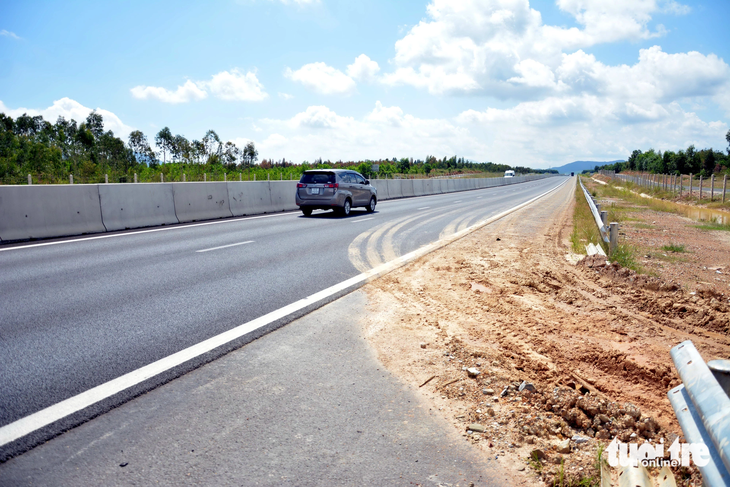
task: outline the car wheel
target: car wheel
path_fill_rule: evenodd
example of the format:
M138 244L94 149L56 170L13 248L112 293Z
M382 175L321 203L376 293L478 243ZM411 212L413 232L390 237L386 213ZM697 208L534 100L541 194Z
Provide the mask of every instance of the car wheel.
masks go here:
M350 198L346 199L344 204L342 208L339 209L339 214L342 216L349 216L351 209L351 203Z
M309 216L311 215L313 210L310 208L302 208L301 210L304 216Z
M367 207L367 212L369 212L371 213L375 211L376 204L376 200L375 197L371 197L370 201Z

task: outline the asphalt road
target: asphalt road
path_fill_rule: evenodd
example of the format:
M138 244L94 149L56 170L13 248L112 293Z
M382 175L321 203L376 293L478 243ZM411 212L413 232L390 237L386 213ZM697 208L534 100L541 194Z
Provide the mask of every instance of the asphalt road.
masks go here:
M331 213L316 212L308 219L295 212L119 233L109 238L75 238L51 245L33 243L0 247L0 421L0 427L326 288L360 273L370 266L408 252L532 198L566 181L560 177L497 188L381 202L374 214L355 210L349 218L335 218ZM84 414L91 417L216 357L210 353L158 379L113 398ZM76 425L84 419L77 417L69 420Z

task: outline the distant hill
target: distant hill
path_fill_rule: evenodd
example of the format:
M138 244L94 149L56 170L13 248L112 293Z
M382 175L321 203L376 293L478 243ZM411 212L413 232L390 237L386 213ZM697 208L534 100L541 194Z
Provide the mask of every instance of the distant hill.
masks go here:
M548 169L556 169L559 173L563 174L572 172L579 173L587 169L593 170L596 166L600 166L617 162L623 162L620 160L615 160L613 161L577 161L569 163L559 167L552 167Z

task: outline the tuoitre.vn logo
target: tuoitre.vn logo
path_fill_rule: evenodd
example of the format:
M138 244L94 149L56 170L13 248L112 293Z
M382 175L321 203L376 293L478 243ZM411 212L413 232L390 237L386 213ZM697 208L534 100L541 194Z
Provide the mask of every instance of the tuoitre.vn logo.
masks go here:
M615 438L604 451L610 467L620 466L625 467L641 464L646 467L661 467L665 466L674 467L688 467L693 463L699 467L705 467L710 461L709 448L703 443L680 443L677 438L666 451L669 455L668 459L665 454L664 438L657 444L646 442L642 444L632 443L623 443Z

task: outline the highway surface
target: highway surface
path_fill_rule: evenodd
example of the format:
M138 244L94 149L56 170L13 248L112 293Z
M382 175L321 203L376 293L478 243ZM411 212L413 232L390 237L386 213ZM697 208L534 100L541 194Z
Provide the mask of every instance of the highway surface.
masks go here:
M309 219L296 212L216 221L0 247L0 424L0 428L104 383L341 282L379 264L409 252L529 200L566 182L566 178L557 177L510 186L381 202L373 214L355 210L349 218L337 218L330 212L316 212ZM52 427L59 431L105 411L161 383L168 381L230 350L223 347L127 390Z

